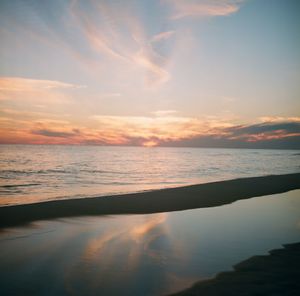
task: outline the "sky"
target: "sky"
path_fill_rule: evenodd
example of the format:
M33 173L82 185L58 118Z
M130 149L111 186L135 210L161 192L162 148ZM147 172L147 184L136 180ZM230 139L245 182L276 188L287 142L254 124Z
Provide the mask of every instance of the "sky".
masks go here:
M300 4L297 0L100 0L53 0L49 1L29 0L0 0L0 144L63 144L213 147L262 148L300 148L300 20L298 16Z

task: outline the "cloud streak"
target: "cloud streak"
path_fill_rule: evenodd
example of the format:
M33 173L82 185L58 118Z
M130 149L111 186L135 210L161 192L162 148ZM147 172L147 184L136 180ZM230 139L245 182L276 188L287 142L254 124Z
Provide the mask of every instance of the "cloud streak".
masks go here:
M75 89L84 88L87 86L82 85L78 85L57 81L47 80L35 79L31 79L20 77L0 77L0 91L3 92L3 91L8 92L33 92L39 90L63 89Z
M130 11L133 10L130 4L124 5L122 10L116 12L113 4L107 3L102 3L90 2L97 13L96 17L91 14L84 13L79 4L75 2L72 6L71 12L74 20L79 29L83 34L82 38L88 41L89 45L98 55L110 58L112 63L116 62L121 63L118 67L118 69L126 68L128 72L128 67L138 68L145 71L146 83L149 86L158 86L166 83L169 79L170 75L166 68L168 57L162 55L159 49L155 48L152 44L166 42L175 33L172 31L161 32L152 37L147 34L145 26L139 19L139 18Z
M175 31L164 31L166 32L161 32L155 35L151 38L151 42L158 42L169 39L170 38L175 34Z
M170 4L173 8L173 13L171 19L175 20L184 18L189 17L203 17L224 16L231 15L239 10L242 0L166 0L166 2Z
M9 113L9 116L20 119L25 117L24 112L34 117L38 117L42 118L49 113L51 113L57 117L61 117L64 112L63 106L70 105L74 96L84 88L87 86L63 82L62 81L48 80L32 79L20 77L0 77L0 100L3 113Z
M79 130L73 129L73 131L72 132L68 132L56 131L45 129L40 129L38 130L33 130L31 133L35 135L41 135L46 137L63 138L71 138L79 134L80 133Z

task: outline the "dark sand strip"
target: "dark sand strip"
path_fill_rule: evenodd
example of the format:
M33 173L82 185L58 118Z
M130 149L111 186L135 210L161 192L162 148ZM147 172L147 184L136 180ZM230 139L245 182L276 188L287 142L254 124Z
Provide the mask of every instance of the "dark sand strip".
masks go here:
M239 200L260 196L281 193L291 190L300 188L300 172L295 174L279 175L246 178L181 187L139 193L102 197L65 200L60 200L31 204L4 207L0 207L0 227L4 227L22 224L38 220L75 216L94 215L125 214L143 214L174 211L199 208L220 206L226 204Z
M190 288L178 293L172 295L176 296L192 296L196 295L215 296L223 296L227 295L234 296L251 296L255 295L268 296L293 296L300 295L300 243L296 243L283 246L286 248L271 251L270 255L260 256L255 256L234 266L234 271L221 273L217 275L214 279L199 282Z

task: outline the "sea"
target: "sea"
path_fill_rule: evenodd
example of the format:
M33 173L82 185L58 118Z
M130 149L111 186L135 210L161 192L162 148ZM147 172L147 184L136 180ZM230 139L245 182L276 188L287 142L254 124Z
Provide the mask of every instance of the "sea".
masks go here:
M231 149L207 148L126 147L94 146L40 145L0 145L0 206L34 203L52 200L81 198L113 195L189 185L224 180L264 175L294 173L300 171L300 151L294 150Z

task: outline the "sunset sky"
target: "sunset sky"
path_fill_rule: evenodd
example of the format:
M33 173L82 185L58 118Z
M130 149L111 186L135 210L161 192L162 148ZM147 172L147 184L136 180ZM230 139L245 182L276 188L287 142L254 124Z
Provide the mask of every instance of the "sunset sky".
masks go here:
M300 1L294 0L140 0L80 1L0 0L0 143L132 145L152 146L233 147L266 148L300 148Z

